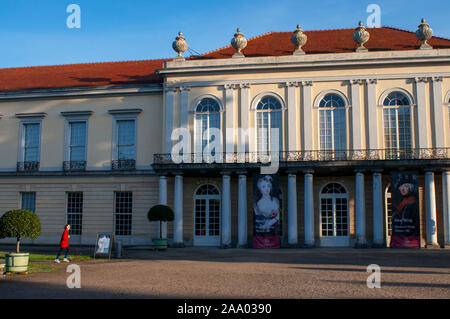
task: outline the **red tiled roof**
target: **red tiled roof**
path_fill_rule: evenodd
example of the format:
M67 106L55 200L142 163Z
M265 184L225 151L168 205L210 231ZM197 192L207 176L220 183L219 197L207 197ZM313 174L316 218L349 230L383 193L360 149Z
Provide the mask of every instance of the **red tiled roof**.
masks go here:
M345 53L355 52L355 50L358 46L353 40L352 36L355 29L338 29L334 30L325 30L303 31L307 36L307 42L302 48L306 54ZM369 28L365 29L370 33L370 40L363 45L371 51L415 50L420 47L421 41L417 40L415 33L398 29L387 27ZM294 48L290 40L293 32L271 32L249 39L246 47L241 52L247 57L274 56L292 55ZM236 51L231 45L220 49L206 53L196 58L203 59L212 59L231 58ZM450 48L450 40L442 38L434 37L427 42L435 48Z
M35 89L99 86L129 84L160 83L162 80L155 70L161 68L164 62L171 59L151 60L76 64L67 65L45 66L0 69L0 91L13 91ZM339 29L333 30L303 31L308 37L308 41L303 48L306 54L333 53L343 53L354 52L357 46L351 37L355 29ZM415 50L420 46L420 41L416 40L415 33L388 27L368 28L370 39L365 45L370 51ZM290 41L292 32L271 32L249 39L246 48L242 50L245 56L250 57L292 55L294 48ZM236 51L230 46L222 48L189 59L213 59L230 58ZM434 37L427 42L435 48L450 48L450 40L438 37Z

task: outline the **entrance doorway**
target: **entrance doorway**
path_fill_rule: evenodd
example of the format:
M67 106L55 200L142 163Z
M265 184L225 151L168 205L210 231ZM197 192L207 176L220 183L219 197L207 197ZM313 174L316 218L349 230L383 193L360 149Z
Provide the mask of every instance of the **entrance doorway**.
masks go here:
M220 246L220 229L221 225L220 222L221 218L220 213L220 194L218 189L216 186L209 184L205 184L196 189L194 200L194 246Z

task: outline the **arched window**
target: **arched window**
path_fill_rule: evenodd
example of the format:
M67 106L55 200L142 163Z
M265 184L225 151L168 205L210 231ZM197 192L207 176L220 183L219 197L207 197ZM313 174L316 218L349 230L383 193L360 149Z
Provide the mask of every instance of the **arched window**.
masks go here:
M411 139L411 101L403 92L395 91L390 93L384 98L383 105L384 142L386 153L386 157L389 159L396 159L408 155L405 153L412 148Z
M218 189L215 185L209 184L204 184L197 189L194 195L194 206L195 210L194 215L194 245L199 246L220 246L220 194Z
M321 227L321 236L326 237L327 241L324 241L325 245L344 245L349 243L347 241L341 242L337 241L333 242L333 239L346 238L349 236L348 205L348 197L346 189L341 185L337 183L328 183L322 190L320 194L320 205Z
M211 98L203 98L198 104L195 109L195 135L196 151L201 144L201 153L203 153L207 144L212 142L214 138L211 134L210 129L215 128L220 129L220 107L218 103L215 99Z
M347 149L346 128L346 103L342 97L334 93L330 93L325 95L321 100L319 106L320 151L332 151L330 154L333 158L345 156L345 150Z
M276 151L271 149L270 141L274 138L272 129L278 129L279 152L283 150L283 143L282 108L281 102L273 96L264 96L258 103L256 107L257 148L258 154L267 154L271 151Z

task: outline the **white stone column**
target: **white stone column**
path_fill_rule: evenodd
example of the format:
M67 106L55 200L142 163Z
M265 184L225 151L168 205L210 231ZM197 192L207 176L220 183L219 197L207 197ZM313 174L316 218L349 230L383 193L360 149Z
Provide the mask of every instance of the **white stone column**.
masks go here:
M297 200L296 177L296 173L292 173L288 175L288 245L298 245L298 236L297 215Z
M427 126L428 120L427 108L426 99L425 84L427 81L427 77L420 77L415 79L416 96L417 110L417 119L418 123L417 125L419 134L418 135L418 148L425 149L429 147L428 140L428 130Z
M223 127L226 128L225 132L225 136L222 137L225 142L226 162L233 162L233 156L235 151L234 144L234 90L235 84L224 84L225 96L225 123Z
M362 146L361 137L362 126L361 124L362 120L361 115L361 105L360 90L360 86L363 82L363 80L358 79L354 80L351 80L351 101L352 123L352 146L353 150L361 150Z
M381 172L375 171L373 174L373 183L372 187L373 193L373 246L383 246L383 215L384 217L382 194L382 177Z
M161 205L167 205L168 201L167 200L167 177L165 176L160 176L159 183L159 194L158 203ZM157 226L162 228L158 230L161 234L162 238L167 238L167 222L162 222Z
M244 130L249 129L249 121L250 103L249 99L250 83L244 83L239 85L240 89L240 128ZM250 136L243 134L238 134L238 152L249 152L250 148L249 144L251 139L252 139L252 135ZM257 146L252 143L253 151L255 151ZM254 134L253 130L249 130L250 134ZM240 149L240 146L243 146L243 149Z
M175 175L174 196L174 246L183 246L183 177L180 175Z
M448 118L445 118L443 114L443 107L442 103L443 99L442 94L442 77L432 77L432 97L433 102L432 104L434 124L432 127L432 132L434 140L434 148L441 148L445 147L445 140L444 123L448 123Z
M312 100L312 81L302 81L302 101L303 119L301 123L303 124L303 129L302 133L303 139L303 146L302 151L313 151L313 118L312 113L313 109Z
M442 174L442 183L443 195L442 193L443 201L443 206L444 226L444 245L446 246L450 246L450 171L444 171Z
M299 149L297 145L297 126L298 128L297 119L298 119L297 112L297 108L296 89L298 86L298 82L286 82L287 92L287 105L288 113L287 111L288 119L288 151L298 151Z
M314 212L313 181L313 175L311 171L306 171L304 177L304 207L305 241L305 246L314 246Z
M246 182L247 177L244 173L240 173L238 183L238 247L248 247L247 222L247 180Z
M368 79L367 82L367 109L366 109L368 120L368 127L367 125L366 130L368 137L368 142L366 146L369 149L374 150L379 149L378 144L378 130L377 123L378 125L377 112L377 94L376 89L377 79Z
M165 154L171 153L172 143L171 139L171 135L173 130L174 108L174 102L175 88L169 88L165 91L165 95L164 118L164 141L163 145Z
M188 107L189 91L190 89L187 87L181 87L180 90L180 107L181 111L180 118L180 127L183 128L187 128L189 127L188 123L189 115L189 105Z
M224 172L222 178L222 236L222 240L221 244L223 247L227 247L231 246L231 206L230 183L230 176L228 172Z
M427 223L426 227L427 231L427 245L436 246L438 245L437 238L436 210L435 197L435 192L434 173L431 171L425 171L425 183L426 211Z
M356 246L364 246L366 243L366 227L365 204L364 179L364 174L360 171L356 171L355 186L356 190L355 197L355 217L356 239Z

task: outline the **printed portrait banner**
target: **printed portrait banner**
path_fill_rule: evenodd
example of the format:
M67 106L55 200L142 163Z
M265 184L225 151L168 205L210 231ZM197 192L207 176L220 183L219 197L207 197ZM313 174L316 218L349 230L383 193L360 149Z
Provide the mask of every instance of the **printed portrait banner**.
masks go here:
M420 223L418 189L418 174L414 172L399 172L391 172L391 191L392 213L392 224L391 247L396 248L420 248Z
M253 201L254 199L253 210L253 248L265 249L280 248L280 227L281 223L280 219L281 211L280 200L279 179L279 175L262 175L256 172L253 177L254 192Z
M112 251L113 236L110 234L98 234L97 238L95 251L94 256L95 258L95 255L106 255L110 256Z

